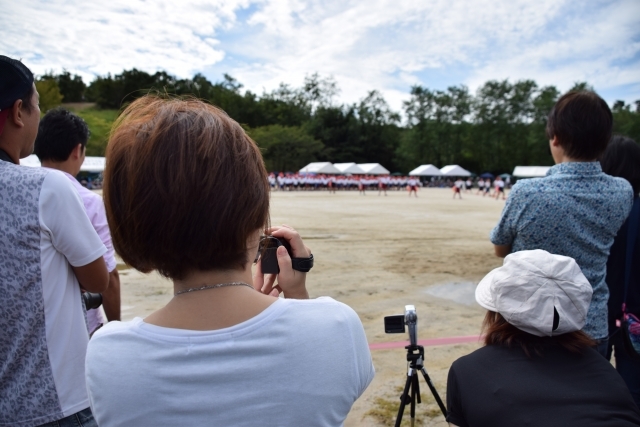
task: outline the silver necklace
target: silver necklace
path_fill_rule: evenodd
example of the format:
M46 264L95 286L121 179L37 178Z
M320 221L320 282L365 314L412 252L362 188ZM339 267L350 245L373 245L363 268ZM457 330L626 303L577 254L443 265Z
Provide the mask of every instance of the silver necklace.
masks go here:
M177 292L173 295L175 296L186 293L198 291L202 290L219 288L231 286L246 286L254 289L252 285L244 282L231 282L227 283L222 283L210 285L204 285L200 287L186 289Z

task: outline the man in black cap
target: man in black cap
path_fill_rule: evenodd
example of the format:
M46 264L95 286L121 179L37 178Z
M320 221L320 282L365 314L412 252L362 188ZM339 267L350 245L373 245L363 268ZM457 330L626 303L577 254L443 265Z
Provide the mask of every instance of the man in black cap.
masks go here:
M107 251L84 211L82 202L69 180L60 172L49 169L19 166L19 159L31 154L38 129L40 115L37 92L32 72L19 61L0 55L0 297L0 425L27 427L44 425L67 426L96 426L89 405L84 376L84 361L89 338L81 295L80 286L89 292L100 292L108 286L108 275L102 255Z

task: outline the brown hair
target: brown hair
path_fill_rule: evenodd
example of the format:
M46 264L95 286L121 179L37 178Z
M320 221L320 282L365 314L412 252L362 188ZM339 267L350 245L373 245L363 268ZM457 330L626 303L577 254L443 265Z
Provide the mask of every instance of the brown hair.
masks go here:
M126 263L143 272L157 270L166 277L182 279L189 270L240 269L247 264L247 239L257 230L268 226L269 188L265 166L258 148L239 125L220 109L196 99L165 99L155 96L145 96L132 102L115 122L107 148L104 187L105 207L115 249Z
M552 109L548 117L546 129L547 136L550 140L556 137L568 156L577 160L592 161L598 158L606 148L612 134L613 124L612 112L604 100L592 91L571 91L561 97Z
M560 346L569 351L575 353L580 353L586 348L595 346L595 341L582 331L576 331L551 337L539 337L521 330L507 322L501 314L492 311L488 311L485 317L482 328L484 333L484 340L486 345L500 345L512 348L519 345L528 358L535 354L539 356L543 354L545 349L554 346Z

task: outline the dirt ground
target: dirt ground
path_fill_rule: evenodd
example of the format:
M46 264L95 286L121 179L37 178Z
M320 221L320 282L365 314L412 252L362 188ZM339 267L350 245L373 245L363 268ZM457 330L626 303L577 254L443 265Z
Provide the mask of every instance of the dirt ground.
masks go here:
M272 192L271 224L285 223L296 228L314 253L315 265L307 280L307 287L312 297L330 296L351 306L360 315L370 344L406 340L406 335L388 335L384 333L383 316L403 313L405 304L415 304L418 316L418 339L478 335L485 311L473 302L473 286L490 270L501 265L501 260L495 256L487 236L498 219L505 202L464 192L462 200L453 200L450 189L421 189L418 198L408 198L406 191L390 191L387 196L378 196L376 191L363 196L354 191L331 194L324 192ZM355 404L344 426L375 426L392 425L406 373L405 349L400 348L371 351L377 375L364 394ZM145 275L121 266L123 321L146 315L165 304L172 296L172 284L154 274ZM446 393L446 380L449 367L455 359L478 348L479 343L433 346L425 348L425 366L444 401ZM424 381L419 379L425 402L417 407L418 425L445 426L444 418L438 412Z

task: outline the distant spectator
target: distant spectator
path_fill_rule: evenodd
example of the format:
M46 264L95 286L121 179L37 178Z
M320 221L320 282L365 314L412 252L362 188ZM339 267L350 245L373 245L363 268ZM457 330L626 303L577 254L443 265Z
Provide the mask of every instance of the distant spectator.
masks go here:
M85 158L85 150L89 135L89 130L83 119L60 107L49 111L40 121L38 135L35 142L34 152L39 158L43 167L59 170L70 180L81 198L86 212L94 228L107 248L107 252L104 257L109 274L109 286L103 293L103 305L108 321L120 320L120 283L119 276L116 266L115 254L112 244L103 201L99 195L87 189L91 183L85 188L76 179ZM100 309L87 310L87 318L90 334L99 327L106 322Z
M535 249L543 249L549 252L574 258L593 287L593 296L584 331L598 342L598 351L605 356L608 348L607 303L609 293L605 282L606 262L615 236L630 212L633 202L633 193L630 185L627 181L604 174L597 159L605 149L611 137L613 120L611 111L605 101L592 91L568 92L559 99L549 115L547 129L551 152L556 164L548 172L546 177L521 180L513 186L499 221L490 236L497 255L503 257L512 252Z
M503 266L492 271L480 282L476 290L476 302L487 310L484 325L484 338L485 346L455 361L450 368L447 385L447 421L452 425L463 427L510 427L514 426L547 427L551 426L610 427L640 426L640 411L633 401L625 384L611 365L592 348L593 342L581 329L584 325L592 293L591 285L573 259L539 250L517 252L506 257Z
M628 234L628 226L631 216L621 228L617 235L611 248L607 264L607 273L606 280L610 293L608 305L609 314L608 318L610 340L608 357L614 349L616 368L628 386L637 405L640 406L640 361L632 358L624 347L622 339L622 331L616 326L616 321L622 317L622 304L624 300L624 295ZM640 146L632 139L619 136L615 136L600 159L604 173L626 179L632 186L635 198L634 205L640 205L638 195L640 191ZM640 314L640 227L639 232L635 237L626 302L626 309L628 313ZM640 221L640 208L636 207L633 211L636 215L636 221Z

